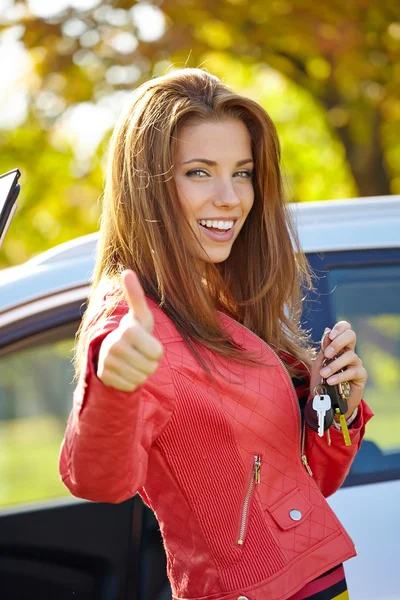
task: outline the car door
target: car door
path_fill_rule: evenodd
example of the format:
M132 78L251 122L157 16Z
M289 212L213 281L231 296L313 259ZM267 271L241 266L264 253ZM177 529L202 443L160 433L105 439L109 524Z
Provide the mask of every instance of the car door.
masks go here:
M382 249L317 253L308 255L309 261L318 279L315 292L309 299L304 313L306 326L312 327L314 340L320 339L325 325L332 326L336 321L344 319L350 322L357 333L357 351L369 374L364 396L376 416L368 424L363 443L344 485L329 501L331 505L354 540L359 556L346 564L351 600L392 600L400 597L397 570L398 558L400 554L400 527L398 517L398 502L400 492L400 248Z
M39 599L44 600L162 600L171 596L166 584L165 559L157 526L152 516L138 497L116 505L88 502L72 498L58 478L58 453L70 408L73 387L72 350L87 291L86 287L47 296L11 308L0 313L0 445L0 597L9 600Z
M153 516L140 500L133 499L119 505L92 503L73 499L58 481L58 452L71 402L73 372L71 362L74 338L88 289L77 286L12 307L0 313L0 408L1 412L0 503L0 596L12 599L38 598L45 600L56 598L166 600L172 596L166 578L165 559L157 524ZM383 251L333 252L309 255L310 262L319 278L314 296L310 298L304 314L306 325L312 326L314 339L320 339L324 327L343 317L351 321L359 335L359 352L371 374L365 395L377 416L369 424L365 441L344 487L329 500L355 541L360 556L345 565L353 599L396 598L395 565L399 552L396 497L399 491L399 429L395 426L398 415L398 339L400 250ZM380 378L377 366L383 365L386 375Z

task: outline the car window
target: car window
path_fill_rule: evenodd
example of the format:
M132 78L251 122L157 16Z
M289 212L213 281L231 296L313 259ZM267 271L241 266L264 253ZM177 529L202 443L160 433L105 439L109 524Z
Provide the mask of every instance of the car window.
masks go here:
M73 385L72 353L75 327L66 327L20 342L17 347L0 355L0 442L1 446L0 461L0 506L47 499L68 494L68 490L60 483L58 472L58 454L71 404Z
M400 265L395 265L334 269L328 275L330 288L333 292L330 297L335 319L344 319L350 321L357 334L357 351L369 374L365 392L365 398L376 416L368 424L364 441L353 465L350 476L365 476L388 479L400 472L400 284Z

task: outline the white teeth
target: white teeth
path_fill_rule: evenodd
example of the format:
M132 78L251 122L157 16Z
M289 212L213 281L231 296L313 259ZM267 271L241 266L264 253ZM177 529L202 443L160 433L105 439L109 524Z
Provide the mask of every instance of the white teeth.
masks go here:
M202 226L210 227L222 230L228 230L232 228L234 223L234 221L233 220L229 221L215 220L203 220L205 219L199 220L199 222Z

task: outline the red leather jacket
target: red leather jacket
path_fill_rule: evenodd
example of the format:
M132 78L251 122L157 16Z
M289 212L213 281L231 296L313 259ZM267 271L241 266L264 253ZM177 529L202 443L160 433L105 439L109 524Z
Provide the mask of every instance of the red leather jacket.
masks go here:
M225 315L219 314L223 324L237 343L259 355L266 367L239 366L219 357L213 357L227 380L218 375L213 385L190 353L174 325L154 302L148 300L155 319L154 335L163 343L165 354L157 370L141 387L130 393L104 386L94 373L94 356L105 336L116 326L128 307L122 303L110 318L100 322L89 347L86 366L74 394L74 402L60 456L60 473L65 484L74 495L90 500L118 503L138 493L155 513L161 528L174 600L237 600L241 597L251 600L284 600L330 568L355 555L354 545L324 498L341 487L362 440L365 424L373 414L363 401L356 421L350 430L352 445L346 448L340 431L331 428L331 446L308 428L302 440L298 400L289 376L280 359L258 336ZM301 455L307 456L309 465L303 464Z

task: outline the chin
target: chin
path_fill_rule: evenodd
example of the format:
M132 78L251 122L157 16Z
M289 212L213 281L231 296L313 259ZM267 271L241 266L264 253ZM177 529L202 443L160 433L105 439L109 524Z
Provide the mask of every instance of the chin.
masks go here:
M229 256L229 254L225 256L220 258L220 257L217 258L211 261L210 262L214 263L212 264L216 264L224 262Z
M198 256L198 260L199 260L205 263L214 264L221 263L225 261L230 256L232 247L231 245L229 248L225 248L217 249L213 248L209 250L205 247L205 253Z
M215 264L224 262L229 256L231 252L229 252L222 254L212 255L212 254L207 257L203 258L202 260L210 264Z

